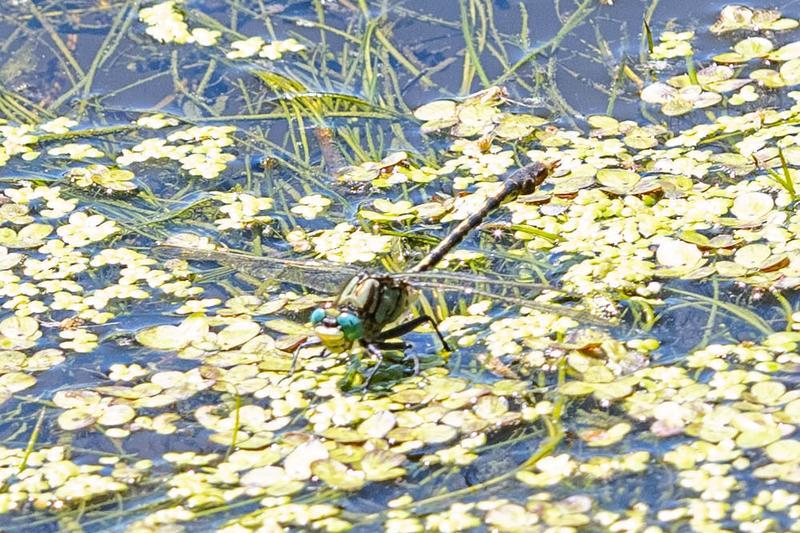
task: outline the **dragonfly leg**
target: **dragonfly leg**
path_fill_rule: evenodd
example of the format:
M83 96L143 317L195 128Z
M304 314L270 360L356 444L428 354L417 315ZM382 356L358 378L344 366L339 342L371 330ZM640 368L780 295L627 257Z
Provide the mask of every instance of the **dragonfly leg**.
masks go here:
M438 325L434 319L427 315L421 315L404 323L380 333L379 340L389 339L399 337L411 332L420 325L427 322L432 326L446 351L451 351L450 347L439 330Z
M394 342L380 341L372 343L377 347L383 350L397 350L404 351L410 348L412 346L408 343L403 341Z
M309 355L308 359L322 358L326 357L331 354L330 353L327 348L324 348L319 354L310 356Z
M383 361L383 355L379 347L375 344L371 343L367 343L366 348L369 354L373 356L377 360L374 366L367 375L366 379L363 386L367 390L372 379L380 367Z
M308 339L301 344L295 349L292 360L291 366L289 372L290 377L295 371L299 356L301 350L308 347L317 346L322 345L321 339L314 337ZM327 349L323 349L323 353L325 353Z
M404 352L412 346L406 342L394 342L378 341L373 344L382 350L399 350ZM418 356L414 352L411 355L414 367L414 371L413 375L418 375L420 370L420 361Z

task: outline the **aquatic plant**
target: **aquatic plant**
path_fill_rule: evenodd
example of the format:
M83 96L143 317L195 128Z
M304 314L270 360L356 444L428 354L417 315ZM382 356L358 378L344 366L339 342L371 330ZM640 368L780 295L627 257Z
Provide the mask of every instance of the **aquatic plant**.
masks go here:
M499 3L463 0L450 20L410 5L312 2L310 11L249 1L220 3L219 13L200 2L78 2L68 8L16 3L0 21L18 28L0 50L16 52L0 71L15 87L0 86L0 408L0 521L5 529L72 527L153 531L201 528L231 532L284 529L422 531L459 531L486 526L498 531L793 530L799 528L800 394L796 389L800 335L800 216L796 211L799 126L797 20L775 11L728 5L709 29L678 19L666 25L648 9L638 58L615 56L601 29L616 7L587 0L564 12L552 36L530 35L526 3L515 6L515 27L498 18ZM288 267L314 261L401 272L438 243L454 223L469 218L502 184L503 175L530 161L559 162L540 189L506 203L429 276L416 308L436 318L453 352L427 347L426 325L406 337L422 368L416 376L402 353L388 353L369 389L359 389L373 362L367 352L328 354L304 346L291 373L293 354L310 334L309 313L336 294L318 292L328 276ZM581 118L557 81L573 65L558 53L565 43L586 45L575 33L592 25L591 68L607 67L607 110ZM157 245L168 240L197 251L231 248L288 259L272 273L165 256ZM50 88L30 89L37 40L45 35L56 72ZM408 38L402 25L414 23L459 42L457 53ZM144 87L157 92L147 112L120 110L115 97ZM94 55L85 56L83 38L101 26L108 31ZM134 79L104 80L112 64L125 65ZM163 96L155 90L166 79L172 83Z

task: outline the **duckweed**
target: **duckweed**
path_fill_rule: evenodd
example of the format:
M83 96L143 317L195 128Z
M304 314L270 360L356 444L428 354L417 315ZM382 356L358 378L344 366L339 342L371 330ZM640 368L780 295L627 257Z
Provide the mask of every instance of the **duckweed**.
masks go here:
M737 5L723 6L711 28L647 18L656 35L637 60L615 58L608 110L575 120L557 86L550 54L576 29L614 13L617 6L588 2L576 6L544 48L532 45L528 32L497 25L495 2L465 1L452 21L410 5L377 7L368 2L314 2L311 12L258 2L223 3L225 16L196 1L126 3L114 14L105 1L47 11L22 3L9 9L48 30L61 70L55 95L0 89L0 373L0 520L7 529L68 527L146 532L202 528L226 532L304 530L467 531L800 531L800 391L796 390L800 336L800 215L796 214L798 146L800 47L792 14ZM370 353L323 354L305 345L310 311L336 295L317 291L337 272L302 273L315 264L400 273L482 205L508 172L534 159L555 167L540 189L506 203L435 270L425 274L414 309L435 317L453 352L433 349L423 328L404 337L421 366L415 374L407 358L390 350L369 388L362 387ZM201 252L234 248L285 260L272 272L170 256L166 242ZM404 40L400 22L458 32L463 50L435 60ZM172 79L169 94L149 112L118 110L104 98L135 89L152 68L154 79ZM112 58L142 79L123 88L102 90L98 74ZM90 68L78 61L86 28L112 27ZM455 62L462 66L460 89L447 88L439 77ZM634 118L614 111L617 98L642 106ZM524 2L516 7L525 28L529 16Z

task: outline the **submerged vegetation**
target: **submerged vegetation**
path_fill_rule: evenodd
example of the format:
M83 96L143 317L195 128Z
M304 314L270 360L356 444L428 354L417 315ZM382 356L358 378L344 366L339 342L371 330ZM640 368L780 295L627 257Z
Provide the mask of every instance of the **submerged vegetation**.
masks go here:
M310 2L81 0L68 3L19 0L0 12L0 427L0 521L3 531L102 530L140 532L193 530L450 531L800 531L800 351L800 216L796 209L800 187L800 25L794 15L760 7L716 6L706 26L661 13L657 1L647 4L632 32L610 1L555 2L551 34L533 25L533 4L462 0L438 11L422 2L315 1ZM441 350L428 325L407 336L409 357L393 352L381 367L359 350L319 357L319 348L303 348L292 373L292 355L310 335L309 314L332 297L330 280L357 267L393 273L404 272L501 187L503 177L533 160L558 164L539 190L507 202L422 282L414 313L434 316L452 351ZM231 249L280 258L270 270L169 256L165 241L198 251ZM577 109L558 81L565 72L584 87L587 109ZM311 272L315 260L343 265Z

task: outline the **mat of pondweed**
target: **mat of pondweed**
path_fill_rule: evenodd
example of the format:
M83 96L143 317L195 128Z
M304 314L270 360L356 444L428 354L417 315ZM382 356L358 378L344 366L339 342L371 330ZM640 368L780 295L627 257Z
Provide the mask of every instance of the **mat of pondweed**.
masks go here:
M800 411L797 292L800 283L800 124L800 5L790 2L730 6L705 2L637 0L266 1L6 0L0 15L0 528L4 531L465 531L782 531L800 529ZM367 390L362 385L375 360L357 350L318 358L318 349L300 350L296 372L289 373L294 349L311 335L310 311L335 297L336 283L353 269L402 272L484 202L507 174L533 160L559 164L538 191L503 205L417 285L420 298L408 313L434 316L452 349L446 352L428 326L406 335L407 353L390 352ZM197 261L156 246L165 240L195 251L226 248L282 258L282 263Z

